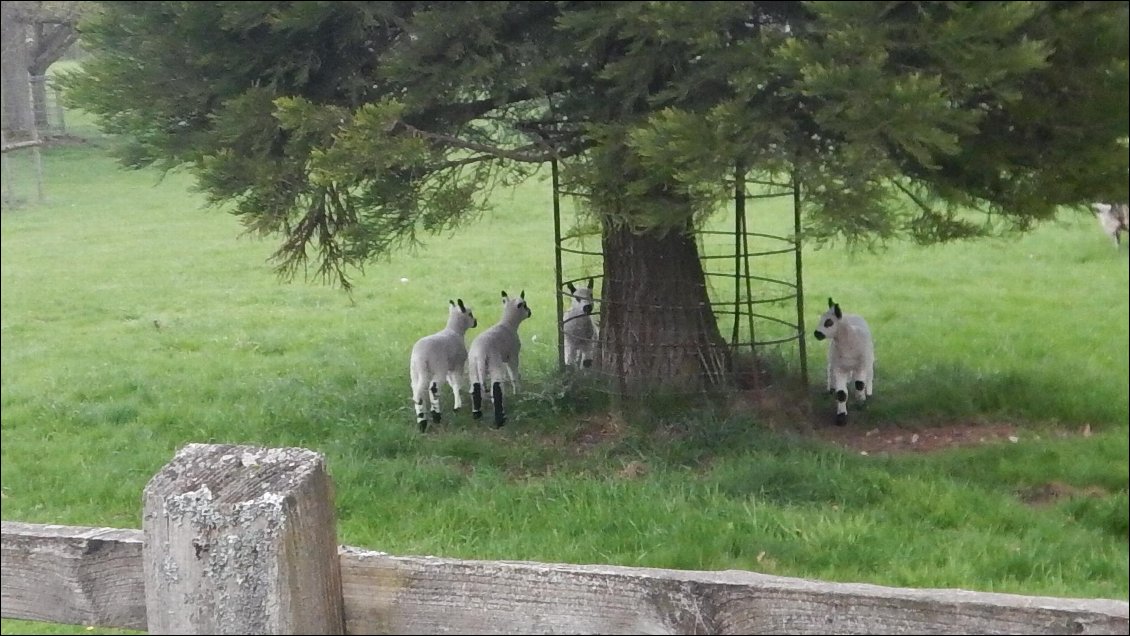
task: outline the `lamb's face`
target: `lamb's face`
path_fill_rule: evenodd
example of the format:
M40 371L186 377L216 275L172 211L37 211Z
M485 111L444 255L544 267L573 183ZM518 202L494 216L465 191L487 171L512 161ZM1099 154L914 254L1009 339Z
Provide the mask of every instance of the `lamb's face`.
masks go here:
M829 299L829 309L820 317L818 326L814 333L814 337L818 340L822 340L826 338L832 338L838 329L842 314L840 307Z
M509 319L514 322L519 322L532 316L532 311L524 299L524 289L517 299L508 297L505 291L502 292L503 314L504 319Z
M586 314L591 314L594 308L592 287L593 281L590 277L587 286L575 287L572 283L568 283L567 286L570 292L572 300L572 309L582 311Z

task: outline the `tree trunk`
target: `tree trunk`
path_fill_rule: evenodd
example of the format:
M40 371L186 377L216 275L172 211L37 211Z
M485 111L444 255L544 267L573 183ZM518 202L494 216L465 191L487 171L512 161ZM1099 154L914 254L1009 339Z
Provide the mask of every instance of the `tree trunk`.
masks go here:
M44 131L50 128L47 94L46 72L51 65L63 56L70 47L77 41L78 33L73 24L66 23L58 24L48 24L39 22L34 25L34 51L31 52L28 69L32 83L32 102L34 106L34 115L37 128Z
M16 18L9 9L8 3L4 3L2 26L2 44L3 50L2 63L3 127L8 133L8 141L18 141L31 138L33 127L28 69L27 34L27 25Z
M691 233L673 231L660 235L654 232L636 233L627 226L606 224L603 232L604 276L600 308L601 367L614 383L614 389L622 398L644 397L654 392L690 392L729 382L730 358L726 343L720 333L710 303L696 243Z

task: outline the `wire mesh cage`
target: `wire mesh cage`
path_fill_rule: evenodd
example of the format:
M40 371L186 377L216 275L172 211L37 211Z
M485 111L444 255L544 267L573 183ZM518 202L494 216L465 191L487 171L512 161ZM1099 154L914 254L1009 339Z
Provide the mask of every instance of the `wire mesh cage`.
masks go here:
M21 208L44 200L44 181L42 160L40 152L41 141L37 138L10 141L5 131L2 142L2 156L0 168L2 185L2 209L7 210Z
M63 131L62 110L55 91L49 87L43 77L30 77L27 86L27 107L19 108L18 95L5 96L0 125L2 132L2 205L5 211L44 201L44 171L41 153L45 131ZM49 128L56 121L58 128ZM10 85L5 84L6 91Z
M41 137L61 136L67 134L66 114L57 88L50 82L48 77L43 75L31 75L29 79L33 100L32 101L35 125Z

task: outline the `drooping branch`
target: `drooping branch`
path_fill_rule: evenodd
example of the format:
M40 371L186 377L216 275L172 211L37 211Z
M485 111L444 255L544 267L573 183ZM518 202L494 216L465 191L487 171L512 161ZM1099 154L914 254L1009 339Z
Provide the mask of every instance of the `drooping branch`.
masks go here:
M934 216L938 213L925 201L920 198L898 179L893 179L892 182L895 187L906 196L918 207L920 211L927 215Z
M293 228L287 228L285 240L272 257L278 264L276 269L283 277L293 277L300 267L306 267L308 260L307 247L316 240L319 251L319 264L317 274L325 280L336 280L343 290L350 291L352 285L344 269L346 259L340 244L336 239L340 228L357 223L356 213L348 202L343 200L334 186L329 186L311 195L304 215Z
M905 184L900 179L896 178L891 180L895 187L909 199L920 211L919 222L916 226L912 227L911 236L920 242L934 242L973 237L983 233L983 229L978 229L971 223L940 212L916 194ZM966 207L982 212L986 212L971 202L967 202Z

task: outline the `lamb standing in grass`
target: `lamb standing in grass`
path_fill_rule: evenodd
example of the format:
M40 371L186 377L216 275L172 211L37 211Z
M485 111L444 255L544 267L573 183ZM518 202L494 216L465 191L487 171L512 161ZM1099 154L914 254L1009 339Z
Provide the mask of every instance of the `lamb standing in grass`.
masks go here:
M1091 207L1106 234L1110 236L1114 242L1116 249L1120 246L1120 232L1130 232L1128 225L1128 216L1130 216L1130 208L1127 204L1107 203L1094 203Z
M482 417L482 393L486 385L485 381L490 380L491 399L493 403L495 427L501 427L506 420L502 391L502 383L507 377L510 381L512 393L518 392L519 372L519 357L521 346L518 330L520 323L531 316L532 312L525 301L523 289L518 299L510 299L505 291L501 292L503 308L502 315L498 323L478 335L472 342L468 355L469 374L472 387L472 415L476 420Z
M834 391L837 403L835 423L841 427L847 422L847 382L853 379L856 399L861 404L872 394L874 386L874 347L871 333L865 320L859 315L842 313L840 306L828 298L829 309L821 316L819 325L813 336L818 340L829 339L827 371L827 386L830 391Z
M564 357L566 365L587 368L592 365L597 333L592 314L594 306L593 299L593 278L589 277L586 286L577 287L571 282L566 284L571 296L571 305L564 315L562 323L564 346Z
M410 373L415 411L420 432L425 432L428 424L424 411L424 394L430 394L431 420L437 423L441 421L439 394L439 383L446 379L453 392L453 411L457 412L462 407L461 396L462 384L468 353L465 341L465 334L468 329L477 327L477 321L470 308L465 306L461 298L457 303L449 300L449 315L446 327L437 333L423 337L412 348L410 359Z

